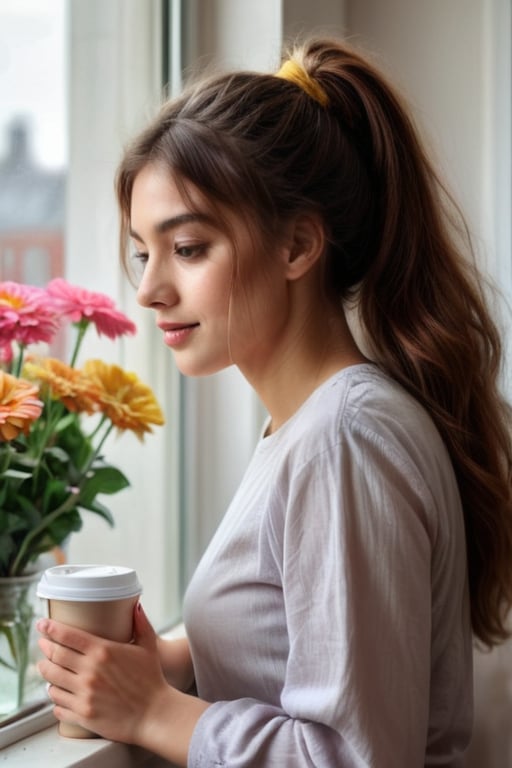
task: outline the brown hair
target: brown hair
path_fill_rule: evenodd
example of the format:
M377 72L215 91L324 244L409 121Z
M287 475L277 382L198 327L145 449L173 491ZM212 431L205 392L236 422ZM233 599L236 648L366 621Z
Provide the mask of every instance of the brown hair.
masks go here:
M295 83L272 75L243 72L216 76L187 90L180 98L166 103L153 123L128 147L117 174L117 190L121 213L122 251L124 255L129 225L131 190L136 173L148 163L165 164L177 179L190 181L209 198L253 216L264 233L279 235L280 223L299 212L315 210L322 216L327 236L326 289L338 303L354 297L376 361L427 408L448 447L459 485L465 518L473 633L488 646L507 637L506 615L512 602L511 412L498 391L501 357L500 336L486 306L481 280L469 256L471 249L460 213L443 187L422 148L410 118L391 87L362 55L339 41L314 40L295 50L293 55L328 97L325 107Z

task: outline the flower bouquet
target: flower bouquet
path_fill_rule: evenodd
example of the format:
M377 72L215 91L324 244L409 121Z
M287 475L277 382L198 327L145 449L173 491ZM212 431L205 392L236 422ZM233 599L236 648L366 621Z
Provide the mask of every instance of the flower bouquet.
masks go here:
M98 496L116 493L130 484L124 474L106 461L102 451L111 430L132 431L141 441L152 426L164 424L162 413L151 389L139 380L135 374L99 360L88 360L78 368L77 362L84 335L92 325L97 332L112 339L135 332L135 326L107 296L70 285L64 279L54 279L44 289L12 282L0 282L0 583L27 578L26 574L37 567L37 560L43 553L58 550L69 535L81 529L83 510L102 516L110 526L114 524L111 513ZM75 328L75 338L69 364L57 358L36 356L31 347L54 342L58 331L65 323ZM0 666L21 664L22 648L2 617L2 602L0 593L0 641L7 631L12 633L7 639L12 658L8 663L0 653ZM28 626L25 620L22 636Z

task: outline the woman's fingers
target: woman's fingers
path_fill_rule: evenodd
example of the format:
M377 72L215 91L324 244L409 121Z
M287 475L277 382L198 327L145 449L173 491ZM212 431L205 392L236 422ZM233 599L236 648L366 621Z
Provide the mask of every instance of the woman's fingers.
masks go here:
M42 619L37 622L36 627L40 634L58 644L72 649L80 653L86 653L94 641L94 637L88 633L84 631L50 619Z
M79 652L65 646L58 644L45 636L38 639L38 644L45 658L38 662L37 666L41 675L51 686L68 691L72 691L74 687L82 656ZM48 693L51 699L54 700L53 692L49 687Z
M38 639L38 644L42 652L48 661L54 664L74 672L78 671L82 654L72 649L54 642L44 637Z

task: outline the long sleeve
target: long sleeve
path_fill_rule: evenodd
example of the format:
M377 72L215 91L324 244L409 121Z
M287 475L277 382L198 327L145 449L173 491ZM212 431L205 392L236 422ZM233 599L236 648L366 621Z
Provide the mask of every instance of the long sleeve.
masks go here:
M360 418L358 403L343 402L342 425L322 440L306 440L283 461L258 461L259 471L272 473L266 494L257 493L263 474L250 472L251 482L242 486L242 497L254 514L264 498L264 510L256 527L244 526L245 540L228 513L231 540L240 553L254 532L257 573L252 576L250 592L242 588L243 565L238 564L237 586L224 601L226 631L237 634L238 615L256 640L246 643L224 643L230 658L220 661L224 673L241 679L203 714L194 732L188 764L193 768L224 765L230 768L276 766L414 768L429 764L428 751L435 765L454 766L467 738L468 718L459 714L469 700L467 672L471 652L465 610L464 539L457 491L438 435L428 434L431 450L428 458L406 420L418 420L415 408L397 424L394 415ZM262 606L254 596L258 577L262 588L276 592ZM253 664L268 686L251 684L251 676L242 669ZM221 560L223 533L213 547L213 576ZM273 630L281 636L276 646L260 635ZM283 627L265 617L277 617L281 609ZM262 634L258 629L258 615L266 625ZM211 687L211 676L206 672L206 693ZM233 614L233 597L242 598ZM234 505L240 514L239 496ZM221 620L222 601L217 606Z

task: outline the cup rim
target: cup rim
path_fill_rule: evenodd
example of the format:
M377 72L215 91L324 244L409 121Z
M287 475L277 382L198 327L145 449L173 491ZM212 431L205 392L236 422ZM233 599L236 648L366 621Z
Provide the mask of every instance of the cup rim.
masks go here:
M142 592L142 587L139 581L135 570L130 567L98 564L67 564L50 567L44 571L37 586L36 592L37 596L50 600L64 600L76 602L103 602L139 596Z

